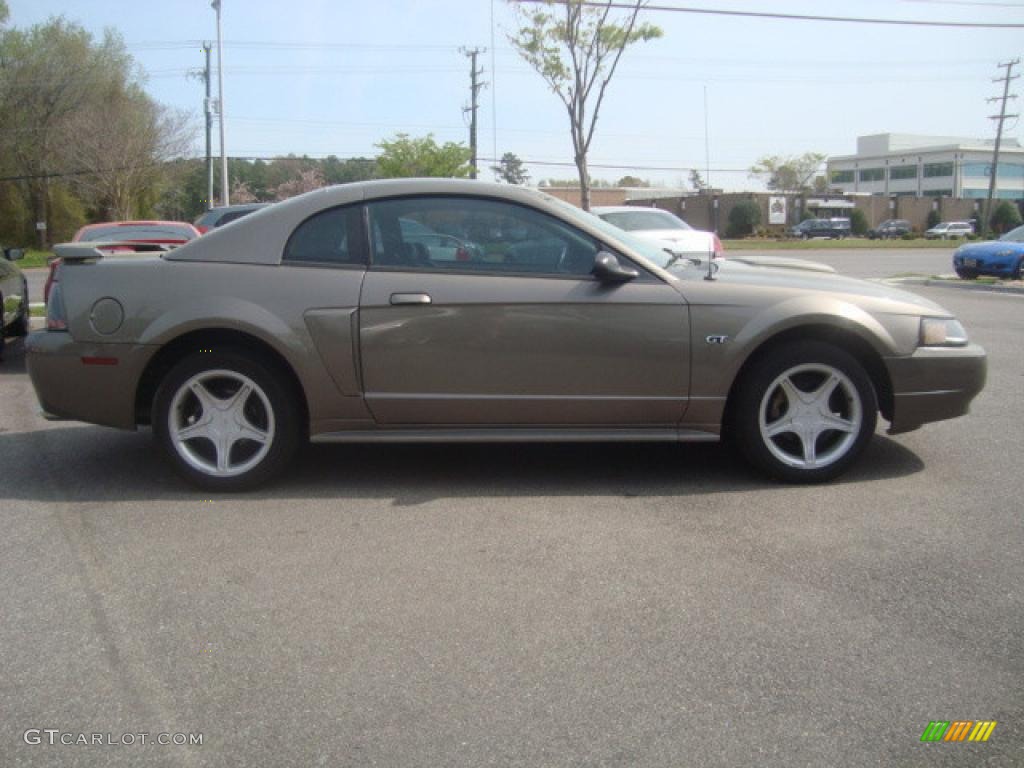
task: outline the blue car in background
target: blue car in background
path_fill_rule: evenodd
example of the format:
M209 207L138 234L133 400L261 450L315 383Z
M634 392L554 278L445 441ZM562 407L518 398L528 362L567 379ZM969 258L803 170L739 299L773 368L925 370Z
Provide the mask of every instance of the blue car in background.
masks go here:
M963 279L972 279L980 275L988 275L1005 278L1024 279L1024 226L1020 226L1003 235L999 240L965 244L960 246L953 254L953 267L957 275Z

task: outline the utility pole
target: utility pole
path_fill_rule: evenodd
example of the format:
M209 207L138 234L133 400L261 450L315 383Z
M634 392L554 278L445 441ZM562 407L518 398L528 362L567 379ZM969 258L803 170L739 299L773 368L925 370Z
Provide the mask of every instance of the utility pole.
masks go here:
M225 121L223 83L223 68L221 22L221 0L211 0L211 6L216 12L218 75L218 94L217 105L219 116L221 163L221 179L222 205L226 206L230 205L228 167L225 140Z
M470 178L477 179L477 161L478 157L477 138L478 92L487 84L478 81L478 76L484 72L477 69L477 56L487 50L479 48L470 49L461 48L462 53L471 59L471 107L463 110L471 113L470 122L470 133L471 167Z
M206 137L206 160L207 192L206 205L207 211L214 206L214 178L212 144L213 110L212 89L211 56L212 45L208 42L203 42L203 48L205 59L204 79L205 83L205 97L204 104Z
M1008 119L1018 117L1018 114L1006 114L1007 101L1011 98L1017 98L1016 94L1009 94L1010 82L1021 76L1012 74L1013 67L1021 63L1019 58L1008 62L999 64L999 68L1007 70L1005 76L1000 78L994 78L993 82L1000 82L1004 84L1002 96L989 98L987 102L1001 101L999 114L989 118L997 121L997 129L990 175L989 187L982 220L979 228L982 232L986 232L990 229L989 219L991 215L992 204L996 189L999 157L1004 122Z

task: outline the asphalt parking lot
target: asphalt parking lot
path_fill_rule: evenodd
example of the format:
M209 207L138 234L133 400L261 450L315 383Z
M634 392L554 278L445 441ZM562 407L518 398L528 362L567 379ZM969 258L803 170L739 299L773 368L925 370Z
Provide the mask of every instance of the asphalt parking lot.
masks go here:
M489 766L711 766L1020 765L1024 747L1024 526L1021 519L1024 361L1024 296L914 287L955 312L989 353L989 382L969 416L891 438L880 432L855 470L835 484L811 488L773 485L753 476L719 446L321 446L305 451L293 472L262 493L212 498L184 486L161 459L149 435L40 419L18 344L0 366L0 506L6 534L0 540L1 766ZM28 728L75 734L202 734L202 746L26 744ZM997 720L987 743L920 743L921 732L933 720Z

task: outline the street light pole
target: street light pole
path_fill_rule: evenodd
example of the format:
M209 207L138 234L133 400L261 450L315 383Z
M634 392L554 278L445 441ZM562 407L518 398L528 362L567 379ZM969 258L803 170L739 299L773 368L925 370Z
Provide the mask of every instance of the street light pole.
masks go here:
M221 27L221 0L211 0L211 6L216 12L218 68L218 103L220 138L221 162L221 177L222 205L230 206L228 168L225 139L225 116L224 109L223 76L222 40Z

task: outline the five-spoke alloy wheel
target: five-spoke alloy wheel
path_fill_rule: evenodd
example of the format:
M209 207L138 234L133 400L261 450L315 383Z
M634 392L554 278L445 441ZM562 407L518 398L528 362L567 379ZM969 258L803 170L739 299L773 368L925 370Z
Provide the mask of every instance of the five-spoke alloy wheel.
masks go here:
M257 358L233 350L196 353L180 361L163 380L154 402L154 432L179 469L195 482L213 490L240 490L253 487L265 481L282 468L294 451L298 440L298 415L293 397L270 368Z
M736 404L735 422L740 449L752 463L774 477L791 482L818 482L836 477L856 458L873 434L877 419L877 398L870 380L858 360L839 348L822 342L808 341L788 345L774 349L754 364L738 395Z

